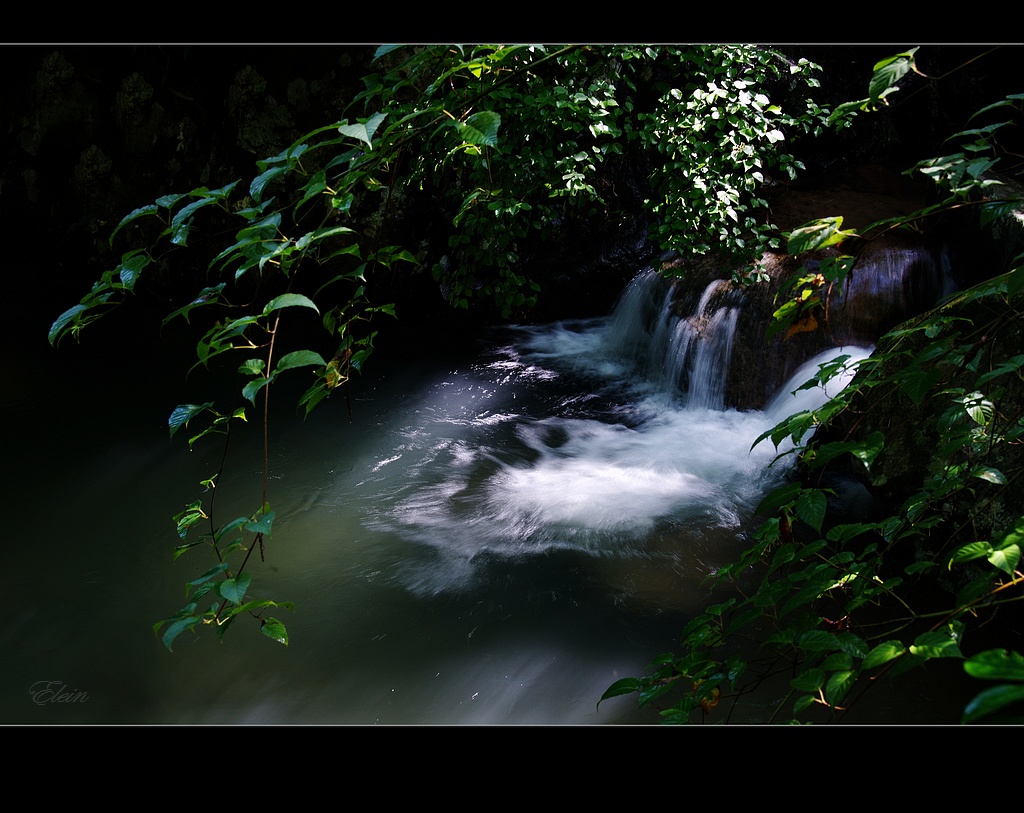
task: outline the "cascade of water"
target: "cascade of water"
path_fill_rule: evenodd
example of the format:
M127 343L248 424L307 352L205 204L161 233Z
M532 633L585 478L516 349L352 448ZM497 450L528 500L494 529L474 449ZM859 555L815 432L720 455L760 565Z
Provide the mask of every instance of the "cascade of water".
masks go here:
M692 408L722 409L724 405L725 381L732 353L733 341L740 313L740 296L726 280L716 280L706 286L693 313L684 319L675 314L673 287L652 269L645 269L630 282L612 316L607 335L608 348L632 360L639 375L646 377L670 398L680 397Z
M642 374L646 374L657 345L663 338L663 326L666 315L666 308L670 302L670 286L657 272L649 267L640 271L626 287L610 318L605 334L605 345L609 353L625 358L638 367Z
M742 308L741 293L722 280L707 286L691 314L680 318L671 285L649 268L634 277L610 317L514 328L485 364L451 372L416 405L407 425L382 448L358 486L365 494L368 527L413 543L423 554L404 558L402 581L412 590L426 593L466 587L488 570L490 562L519 561L557 550L626 559L646 558L667 539L667 548L660 553L674 562L682 549L712 537L727 539L749 518L763 494L785 474L785 465L770 465L780 450L755 440L791 411L835 393L799 387L818 370L814 365L786 386L787 394L797 390L801 402L780 400L771 411L726 409L722 395ZM813 360L815 364L829 361L835 353Z

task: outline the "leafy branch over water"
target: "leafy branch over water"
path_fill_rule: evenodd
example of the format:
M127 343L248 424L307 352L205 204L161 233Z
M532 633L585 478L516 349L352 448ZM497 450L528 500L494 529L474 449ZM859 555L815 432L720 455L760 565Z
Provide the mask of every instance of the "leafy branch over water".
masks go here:
M1005 272L962 292L882 338L849 387L819 411L791 416L756 441L778 443L789 436L800 444L801 478L770 493L756 511L766 518L753 545L737 561L715 573L711 580L732 585L734 597L706 609L682 630L679 653L666 653L652 661L647 676L621 679L601 699L636 693L641 705L657 706L665 723L728 720L729 709L766 681L782 679L788 688L776 705L772 721L813 719L840 722L865 693L889 678L937 659L961 659L966 674L998 684L978 693L963 711L962 723L1024 721L1024 656L1007 648L968 649L982 627L1020 616L1024 593L1021 551L1024 544L1024 516L1018 515L1024 475L1020 454L1024 441L1024 255L1018 255ZM1000 218L1016 224L1024 205L1019 189L992 172L1002 157L1020 163L1000 148L998 135L1013 120L960 132L948 140L961 147L950 155L921 162L912 169L933 179L946 194L938 204L896 220L873 224L865 232L915 225L932 214L971 206L984 227L1003 228ZM771 331L789 331L811 313L827 313L827 299L856 268L856 256L833 253L812 272L796 273ZM890 515L858 523L834 519L828 507L837 496L822 473L847 471L869 486L905 495ZM788 252L796 257L854 242L859 236L841 229L842 217L813 221L789 234ZM914 67L912 51L877 65L870 99L845 106L847 112L874 108L898 89L893 84ZM1024 94L1015 94L981 110L977 115L1004 110L1020 119ZM827 381L839 371L836 365L820 372L815 381ZM924 470L923 482L892 483ZM915 438L900 436L899 423L912 427Z
M754 213L765 206L757 191L767 169L793 176L800 164L782 149L789 134L821 130L827 114L802 93L817 87L816 65L791 62L773 49L744 46L438 46L382 46L343 118L313 130L261 162L253 178L164 196L125 215L109 239L129 244L118 266L102 274L82 300L59 316L50 330L50 343L73 337L135 292L139 278L184 256L205 269L205 284L163 319L197 331L196 365L221 378L237 377L236 397L226 409L213 400L178 405L168 418L171 437L187 429L189 447L221 438L225 447L218 470L200 483L202 493L173 518L180 539L173 556L209 551L214 564L186 585L186 605L153 627L169 650L182 633L213 625L220 636L240 617L253 616L266 636L288 644L286 625L270 614L293 604L258 596L254 550L263 561L276 519L269 495L269 395L282 376L306 376L308 385L297 406L306 414L349 381L373 353L378 317L397 315L395 306L373 296L376 281L409 269L429 273L453 308L487 307L502 319L523 318L536 302L542 286L528 275L521 251L530 241L557 241L569 221L611 223L624 216L608 169L617 158L653 157L651 210L660 218L655 237L664 248L705 251L711 243L736 254L778 238ZM251 513L223 522L215 508L233 426L261 406L264 463L260 498ZM414 199L446 217L441 250L393 246L385 235ZM796 104L794 115L768 96L772 88ZM403 228L403 239L412 247L423 237ZM318 318L318 339L306 340Z

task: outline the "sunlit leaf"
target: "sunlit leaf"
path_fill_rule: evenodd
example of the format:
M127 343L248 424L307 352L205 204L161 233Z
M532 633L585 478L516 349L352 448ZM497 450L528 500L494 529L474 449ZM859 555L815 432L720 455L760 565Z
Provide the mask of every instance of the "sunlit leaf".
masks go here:
M968 659L964 663L964 670L973 677L991 680L1009 680L1024 681L1024 655L1018 652L1004 649L990 649L977 654Z
M873 74L869 84L869 93L872 100L882 99L890 89L904 76L914 68L914 55L917 47L910 50L882 60L873 67Z
M838 705L848 693L856 682L857 673L853 670L845 670L832 673L829 678L825 687L825 699L833 706Z
M894 640L885 642L874 647L864 659L861 665L862 670L877 667L903 655L906 651L906 647L899 641Z
M1020 546L1015 545L1007 545L991 552L987 558L992 565L1005 572L1009 575L1013 576L1020 560L1021 554Z
M854 232L840 230L843 221L843 217L830 217L819 219L796 229L790 233L787 243L787 252L792 256L838 244L850 237L857 236Z
M1007 482L1007 478L1000 470L986 466L977 466L971 469L971 474L976 477L998 485L1005 485Z
M343 135L355 138L365 143L372 149L373 146L372 141L373 136L379 126L386 118L386 114L378 113L372 116L364 122L359 122L350 125L346 124L339 127L338 131Z
M962 657L962 654L957 644L948 631L940 630L932 632L926 632L916 638L914 644L909 647L910 654L920 657L929 658Z
M493 147L497 145L498 139L497 135L501 120L499 114L489 111L481 111L468 117L465 122L455 122L459 135L465 142L476 145Z
M992 545L986 541L975 541L962 546L956 550L950 558L949 565L950 569L955 564L973 560L987 556L993 551Z

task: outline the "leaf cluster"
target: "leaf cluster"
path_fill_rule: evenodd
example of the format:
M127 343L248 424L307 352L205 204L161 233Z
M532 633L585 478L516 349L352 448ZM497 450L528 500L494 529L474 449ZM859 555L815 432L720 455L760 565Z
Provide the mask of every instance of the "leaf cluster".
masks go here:
M863 694L892 676L937 659L959 659L968 675L997 683L977 695L963 711L962 723L1020 722L1024 688L1024 660L1019 652L1001 648L971 652L973 632L1024 601L1024 571L1020 568L1024 517L1013 515L1003 522L994 511L990 535L979 539L973 532L979 515L1003 492L1011 512L1024 474L1018 451L1024 438L1024 355L1019 352L1024 255L1016 257L1009 271L958 294L934 310L893 330L861 365L853 383L820 410L793 415L759 437L756 442L794 440L804 476L768 494L756 511L765 518L754 545L710 579L731 586L735 598L708 608L682 630L679 651L654 658L645 677L625 678L609 687L602 699L636 692L640 704L657 707L665 723L689 723L697 719L728 719L728 709L767 680L786 675L787 687L770 720L800 722L819 711L825 720L842 720ZM812 485L814 473L847 458L869 484L885 483L887 457L908 455L905 447L889 453L891 416L875 413L903 400L919 431L929 435L921 483L903 483L909 494L889 515L862 523L830 520L831 488ZM1009 122L953 136L966 148L945 158L920 162L914 169L935 180L947 192L940 205L879 228L910 224L931 213L971 202L983 223L1024 205L1020 197L993 195L1003 182L989 174L1000 158L994 134ZM822 308L827 286L841 285L856 258L837 255L796 275L772 330L792 332ZM841 218L827 218L791 233L788 251L800 255L842 243L855 235L841 231ZM900 77L914 68L913 50L877 64L869 98L847 107L864 111L883 103ZM854 439L816 438L819 428L845 423L859 428ZM841 372L845 359L824 367L804 386L815 386ZM1021 110L1022 96L1015 95L987 108ZM936 605L935 588L949 597Z

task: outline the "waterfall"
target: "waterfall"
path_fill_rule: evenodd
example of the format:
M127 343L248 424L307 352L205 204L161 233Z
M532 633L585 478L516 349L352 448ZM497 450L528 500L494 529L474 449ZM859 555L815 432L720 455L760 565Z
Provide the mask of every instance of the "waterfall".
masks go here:
M682 279L667 280L649 267L637 274L627 287L613 313L607 335L608 352L629 360L633 374L650 382L671 399L694 408L761 410L806 361L837 346L871 347L888 329L934 306L956 290L948 250L892 236L883 244L870 246L858 260L842 286L828 291L823 310L815 312L815 327L792 335L783 330L766 340L773 313L781 303L775 300L787 273L796 273L797 264L779 267L768 283L744 287L722 277L707 265L685 270ZM817 269L818 259L801 263L802 274Z
M635 365L635 373L648 379L668 396L692 408L724 409L724 393L742 301L742 292L726 279L714 280L706 286L693 312L684 318L677 315L673 296L676 286L648 267L637 274L627 287L612 315L607 334L607 350L631 359Z
M419 396L404 425L365 466L358 488L364 495L368 527L411 543L419 554L404 556L400 576L408 589L426 593L466 589L495 567L558 552L620 561L665 557L671 562L694 553L691 546L732 542L764 494L784 478L793 458L774 463L781 449L755 440L791 412L821 404L836 392L800 386L841 352L862 358L868 351L833 348L815 358L781 389L770 410L727 408L723 393L734 355L749 352L735 341L744 316L744 291L725 279L705 284L692 306L682 307L679 287L649 268L637 273L608 317L499 329L491 348L472 367L455 369Z

